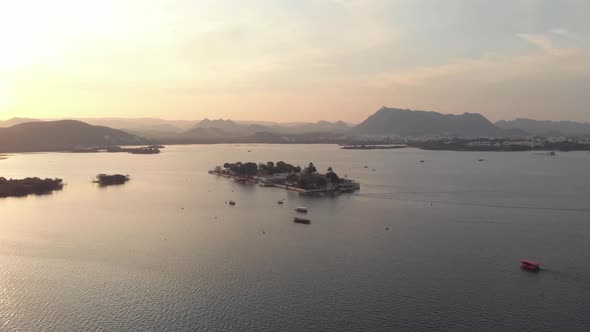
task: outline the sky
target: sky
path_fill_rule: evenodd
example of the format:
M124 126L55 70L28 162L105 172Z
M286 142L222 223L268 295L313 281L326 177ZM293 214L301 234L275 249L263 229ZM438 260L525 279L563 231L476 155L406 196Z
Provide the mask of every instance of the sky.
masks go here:
M0 119L15 117L51 118L86 117L156 117L174 119L228 118L238 120L298 121L339 120L359 122L383 106L455 113L478 112L493 120L523 117L536 119L590 121L590 8L589 0L179 0L22 0L16 1L0 0Z

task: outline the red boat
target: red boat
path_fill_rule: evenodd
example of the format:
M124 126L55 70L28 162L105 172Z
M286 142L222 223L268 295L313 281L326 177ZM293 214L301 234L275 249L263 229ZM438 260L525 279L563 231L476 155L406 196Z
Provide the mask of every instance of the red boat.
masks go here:
M309 219L297 217L295 217L293 221L296 223L310 224L311 222L311 220Z
M541 264L537 262L525 259L521 259L521 263L520 268L524 270L535 272L539 271L540 270L540 266Z

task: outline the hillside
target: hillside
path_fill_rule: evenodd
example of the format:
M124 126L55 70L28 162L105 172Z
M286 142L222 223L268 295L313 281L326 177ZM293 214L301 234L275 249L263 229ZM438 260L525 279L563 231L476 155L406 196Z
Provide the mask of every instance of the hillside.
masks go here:
M357 135L387 135L405 137L453 136L470 137L497 136L502 135L502 130L497 127L491 122L480 114L474 113L465 113L461 115L443 114L435 112L423 111L417 111L383 107L360 124L350 130L351 133Z
M38 122L42 120L27 118L16 118L16 117L8 120L2 121L0 121L0 128L4 128L9 127L20 124L24 123L33 122Z
M146 140L123 131L101 126L93 126L80 121L68 120L62 120L60 121L34 122L25 123L6 128L0 128L0 152L36 152L69 150L74 148L115 145L126 145L143 144L150 143Z
M534 135L545 136L586 136L590 135L590 123L582 123L570 121L543 121L521 118L507 121L503 120L496 122L496 126L505 129L509 129L518 128Z

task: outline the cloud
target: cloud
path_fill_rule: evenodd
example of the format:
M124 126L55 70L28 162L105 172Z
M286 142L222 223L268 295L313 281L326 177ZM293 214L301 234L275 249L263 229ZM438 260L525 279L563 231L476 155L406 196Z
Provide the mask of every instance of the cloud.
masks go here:
M539 48L546 51L551 51L553 48L552 42L551 42L550 38L544 35L537 35L533 34L519 33L521 34L516 35L530 44Z
M550 33L561 36L566 37L570 35L569 29L561 28L550 29Z
M517 116L525 116L536 118L588 120L590 97L585 91L590 84L590 49L561 49L554 46L551 39L545 35L518 34L520 38L537 47L541 52L510 56L492 56L475 59L461 59L450 63L434 66L419 67L412 70L382 73L367 81L368 86L388 93L392 106L431 108L452 113L471 112L482 112L494 118L511 118Z

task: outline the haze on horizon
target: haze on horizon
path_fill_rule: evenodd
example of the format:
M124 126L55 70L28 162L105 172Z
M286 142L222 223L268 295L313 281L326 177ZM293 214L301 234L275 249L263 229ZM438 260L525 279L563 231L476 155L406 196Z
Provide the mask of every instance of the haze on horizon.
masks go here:
M252 0L247 2L226 0L178 1L154 0L109 0L97 1L63 0L45 1L21 0L2 2L0 9L0 119L15 117L55 118L114 117L156 117L174 119L229 118L239 120L296 121L339 120L359 122L382 106L429 110L447 113L479 112L492 120L520 117L590 122L590 95L586 92L590 84L590 2L585 0L518 0L501 2L480 0L420 1L398 0Z

